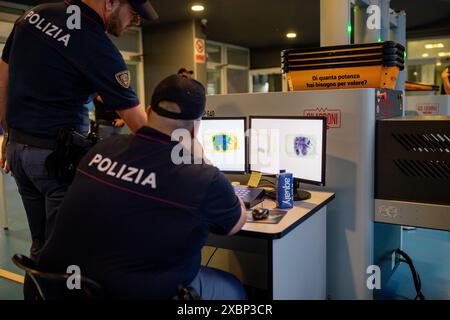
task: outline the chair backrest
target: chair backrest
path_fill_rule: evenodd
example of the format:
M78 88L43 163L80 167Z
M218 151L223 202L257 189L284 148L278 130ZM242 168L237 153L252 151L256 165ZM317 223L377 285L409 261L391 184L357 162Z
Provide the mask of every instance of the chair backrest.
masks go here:
M81 290L72 290L68 289L67 282L69 276L68 274L47 272L38 269L34 261L21 254L15 254L12 259L15 265L26 272L27 276L31 279L34 286L39 295L39 298L43 300L65 300L104 299L104 293L100 285L91 279L81 276L80 278ZM197 292L191 287L187 287L179 286L177 294L173 299L176 300L201 300L201 298Z
M101 299L104 297L103 292L99 284L92 280L81 275L79 280L82 288L70 290L67 285L67 281L70 275L62 273L53 273L40 270L32 260L21 254L15 254L12 259L15 265L25 271L26 273L32 281L38 292L41 299L44 300L62 300L73 299L77 300L92 299Z

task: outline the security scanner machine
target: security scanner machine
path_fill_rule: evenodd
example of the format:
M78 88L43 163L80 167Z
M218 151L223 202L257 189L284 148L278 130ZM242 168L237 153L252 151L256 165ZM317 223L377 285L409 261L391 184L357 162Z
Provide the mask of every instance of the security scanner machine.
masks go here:
M372 299L372 291L367 288L367 268L373 264L374 207L375 131L376 120L388 118L402 115L402 93L392 89L359 89L307 91L280 93L242 94L207 96L207 117L294 116L327 116L326 187L310 185L306 183L300 185L301 189L308 189L314 196L309 200L299 202L304 208L313 208L320 196L330 197L327 192L336 193L336 198L327 205L326 215L316 215L317 220L307 220L302 224L304 228L297 237L305 237L308 232L310 237L306 243L297 239L292 239L293 245L299 248L284 253L292 258L283 261L285 270L295 270L296 277L292 277L291 282L297 277L305 276L308 262L305 252L311 254L326 245L326 256L316 260L314 268L319 271L323 269L326 280L326 288L318 293L314 298L349 299ZM249 283L260 273L258 265L243 258L244 253L252 246L253 250L267 251L267 244L256 240L246 242L247 247L231 252L227 258L223 258L224 263L235 267L234 273L245 283ZM320 274L309 274L311 280L302 286L323 288L324 283L320 282ZM307 227L309 221L320 225L320 219L325 219L326 227L313 229ZM284 279L286 289L297 284L289 285L289 279ZM280 267L274 257L272 268ZM299 252L303 253L303 257L293 258ZM277 239L268 243L276 247ZM306 297L299 294L296 298ZM278 297L285 297L282 292ZM233 181L239 178L231 177Z
M439 116L417 117L412 116L382 120L377 122L375 183L375 221L386 223L445 230L450 231L450 116Z

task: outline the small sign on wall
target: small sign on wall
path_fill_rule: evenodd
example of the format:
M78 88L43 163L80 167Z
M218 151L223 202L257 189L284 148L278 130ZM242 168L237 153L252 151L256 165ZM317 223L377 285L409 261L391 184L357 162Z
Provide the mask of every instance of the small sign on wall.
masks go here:
M420 104L417 104L416 107L417 112L418 110L419 115L438 115L439 113L439 104L437 103L424 103Z
M205 39L195 38L194 43L194 49L195 53L194 54L196 63L204 63L206 62L205 43Z

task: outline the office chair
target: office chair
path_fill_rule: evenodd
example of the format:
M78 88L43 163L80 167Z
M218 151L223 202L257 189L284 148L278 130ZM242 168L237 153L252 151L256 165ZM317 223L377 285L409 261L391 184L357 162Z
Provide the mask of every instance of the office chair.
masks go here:
M13 263L18 267L26 272L25 286L30 286L30 291L37 291L37 300L81 300L94 299L99 300L104 298L103 292L99 284L92 280L84 276L80 276L81 290L69 290L67 286L67 280L70 275L63 273L52 273L39 270L34 261L21 254L15 254L12 259ZM25 297L25 299L29 299L31 297Z
M105 298L101 286L93 280L83 276L80 277L81 286L81 290L69 290L67 287L68 274L61 273L50 273L39 270L34 261L21 254L15 254L12 259L15 265L26 272L25 286L31 286L28 291L37 291L38 300L65 300L69 299L76 300L84 300L88 299L95 300L100 300ZM187 287L179 286L177 294L173 299L182 301L193 300L200 300L201 298L197 292L191 287ZM32 297L25 297L26 300Z

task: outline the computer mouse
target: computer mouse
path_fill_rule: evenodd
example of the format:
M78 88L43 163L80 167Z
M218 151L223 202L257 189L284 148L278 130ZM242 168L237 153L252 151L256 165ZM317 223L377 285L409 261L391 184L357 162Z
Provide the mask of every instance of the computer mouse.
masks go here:
M265 208L256 208L252 210L252 215L254 220L261 220L267 218L269 215L269 210Z

